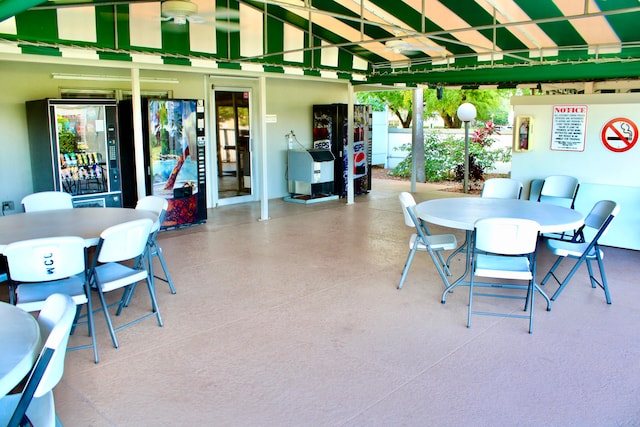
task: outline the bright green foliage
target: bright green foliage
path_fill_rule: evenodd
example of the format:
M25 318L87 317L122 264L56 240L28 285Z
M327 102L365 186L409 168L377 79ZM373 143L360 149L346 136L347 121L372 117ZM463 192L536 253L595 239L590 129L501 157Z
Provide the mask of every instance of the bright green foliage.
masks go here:
M447 180L461 180L455 170L464 164L464 139L454 135L446 135L442 137L435 131L425 133L425 177L428 182ZM469 139L469 152L474 164L482 171L493 169L497 162L509 162L511 158L511 152L510 148L497 149L491 150L491 146L494 142L491 131L480 128ZM411 174L412 159L411 152L411 144L405 144L398 149L407 152L407 157L396 166L389 174L395 176L409 178ZM471 179L479 179L476 175L470 174Z
M465 102L471 102L476 108L478 121L488 121L493 120L497 124L506 124L509 110L509 99L512 94L510 90L449 90L445 88L442 92L442 99L438 101L436 89L424 89L425 112L425 118L429 117L434 113L438 113L443 119L447 128L459 128L461 124L456 114L458 106ZM410 127L412 119L412 90L396 90L397 91L361 92L357 94L359 103L370 104L374 111L384 111L386 105L400 121L404 129Z

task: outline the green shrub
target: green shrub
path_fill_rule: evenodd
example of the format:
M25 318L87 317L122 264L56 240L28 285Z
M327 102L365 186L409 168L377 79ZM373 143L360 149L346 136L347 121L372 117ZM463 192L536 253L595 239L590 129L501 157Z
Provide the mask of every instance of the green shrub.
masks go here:
M433 182L445 180L453 180L462 181L464 168L464 139L453 135L439 136L437 132L430 132L425 135L425 175L427 182ZM494 168L497 162L509 162L511 158L511 152L510 148L491 150L491 146L494 141L492 136L495 132L491 126L486 126L475 131L469 139L469 152L470 156L469 177L474 180L481 180L483 175L486 171ZM395 176L407 178L411 176L412 161L411 150L411 144L405 144L398 148L398 151L407 152L407 157L398 164L389 174Z

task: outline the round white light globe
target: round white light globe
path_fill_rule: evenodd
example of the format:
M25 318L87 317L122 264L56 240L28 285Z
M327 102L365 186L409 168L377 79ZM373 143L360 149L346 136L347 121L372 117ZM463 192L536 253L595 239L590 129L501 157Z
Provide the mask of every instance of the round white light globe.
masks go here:
M468 122L474 120L477 114L476 108L473 104L469 103L463 103L458 107L457 111L457 115L459 119L463 122Z

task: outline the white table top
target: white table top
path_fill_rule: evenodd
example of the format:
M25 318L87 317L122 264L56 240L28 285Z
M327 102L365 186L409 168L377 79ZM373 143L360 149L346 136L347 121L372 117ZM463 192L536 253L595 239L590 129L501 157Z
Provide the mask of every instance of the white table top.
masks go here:
M10 304L0 302L0 341L2 349L0 353L0 397L5 395L15 387L28 373L36 359L40 349L40 330L36 319L30 314Z
M78 236L85 239L88 247L97 245L101 233L108 227L129 221L144 218L156 220L156 215L148 211L125 208L78 208L71 209L31 212L4 216L0 216L0 254L7 244L19 241L39 238L67 236Z
M489 217L502 217L528 219L538 222L541 227L541 233L561 232L579 228L583 223L584 217L581 213L571 209L551 204L525 200L472 197L455 197L430 200L417 204L415 209L416 215L427 222L451 228L466 230L473 230L475 222L479 219Z

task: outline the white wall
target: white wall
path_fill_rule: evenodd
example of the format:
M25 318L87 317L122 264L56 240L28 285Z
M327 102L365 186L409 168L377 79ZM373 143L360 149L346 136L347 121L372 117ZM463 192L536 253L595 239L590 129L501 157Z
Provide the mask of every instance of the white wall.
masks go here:
M559 174L576 176L580 182L580 187L576 201L576 208L586 215L595 202L602 199L614 200L621 205L621 211L610 227L608 234L601 240L602 244L640 250L640 143L627 151L619 153L608 150L601 141L601 132L604 126L609 120L620 117L628 118L638 125L640 121L640 93L625 94L576 95L564 96L524 96L511 98L515 116L522 115L532 116L532 146L530 151L514 153L512 159L512 177L523 182L526 196L531 179ZM570 152L550 150L553 105L587 105L586 140L584 152Z
M17 211L21 211L20 200L32 191L31 169L26 118L25 101L49 98L60 98L60 88L87 89L113 89L130 91L131 86L130 82L110 82L55 80L51 78L51 73L121 75L125 77L131 76L129 70L102 68L93 68L53 64L6 62L0 61L0 121L0 153L0 201L13 201ZM184 74L179 77L180 85L143 84L143 90L172 90L174 98L203 98L203 76L195 74ZM177 77L172 73L161 73L155 72L154 76Z
M268 194L269 198L283 197L288 195L286 173L288 144L285 135L293 130L299 142L306 148L312 148L313 104L348 103L347 83L343 82L332 82L309 80L295 80L279 78L268 78L266 91L267 95L267 115L275 116L276 122L267 124L267 136Z
M13 201L17 211L21 211L20 200L33 191L32 186L29 144L26 123L25 101L47 98L59 98L61 88L86 89L112 89L130 91L131 82L108 82L52 79L52 73L131 76L129 69L70 65L59 65L55 60L48 63L36 63L0 61L0 127L3 131L0 137L0 201ZM267 160L268 198L277 198L287 196L287 182L285 177L287 144L284 136L293 129L300 142L311 149L312 133L312 104L346 103L348 99L347 81L330 81L291 79L270 77L266 79L266 114L277 116L277 122L267 124ZM228 79L218 76L209 78L209 73L204 72L182 71L185 67L175 67L167 71L140 71L143 77L170 77L178 80L179 84L169 84L141 83L141 91L156 91L171 90L173 98L202 98L208 100L211 94L208 83L229 85L236 84L240 87L246 87L247 83L239 79ZM210 119L208 126L208 156L215 155L215 142ZM254 107L254 139L260 141L259 111ZM256 157L254 172L257 178L255 191L260 191L261 161ZM210 182L214 177L210 161L208 176ZM263 155L257 144L253 153L259 156ZM254 100L258 100L259 90L253 91ZM254 84L250 84L253 89L258 87Z

